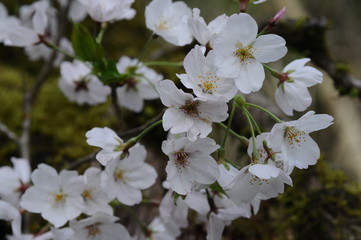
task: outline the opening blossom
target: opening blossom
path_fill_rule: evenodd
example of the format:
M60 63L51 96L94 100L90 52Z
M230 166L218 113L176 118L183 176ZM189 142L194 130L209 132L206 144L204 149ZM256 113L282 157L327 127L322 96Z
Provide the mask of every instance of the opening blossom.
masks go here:
M188 23L187 25L188 18L192 16L192 11L183 1L179 1L172 3L172 0L154 0L146 7L145 12L146 26L156 34L160 36L170 43L177 46L183 46L191 43L193 39L192 35L188 28Z
M82 177L75 171L62 170L58 175L55 169L45 164L40 164L37 169L35 169L31 175L31 179L34 185L27 190L22 197L20 204L22 208L30 212L36 213L40 213L42 217L51 223L56 227L60 227L67 223L67 221L74 219L80 215L84 207L84 202L81 194L84 190L85 185Z
M213 50L217 58L215 58L215 66L217 67L219 76L229 78L233 78L237 87L241 92L246 94L257 91L261 88L265 77L265 73L262 64L275 61L281 58L286 54L287 50L285 46L285 40L280 36L273 34L268 34L257 37L258 29L256 21L249 15L245 13L241 13L237 15L235 14L229 17L225 29L214 39Z
M121 57L116 66L119 73L130 74L135 75L125 79L124 85L116 88L118 101L118 104L132 111L136 112L140 112L143 108L144 104L144 100L151 100L159 98L159 95L155 87L157 83L163 79L163 76L157 73L153 69L146 67L143 63L139 63L139 60L124 56Z
M106 166L110 160L115 159L120 159L124 149L124 143L122 139L111 129L106 127L102 128L96 127L86 132L87 142L89 145L99 147L103 149L97 153L96 158L103 166ZM129 149L130 153L137 150L137 148L141 145L137 144L135 146Z
M186 136L178 139L167 140L162 143L162 151L170 158L166 167L167 177L167 181L169 181L171 189L178 193L178 194L185 195L193 190L197 183L202 184L213 184L218 178L220 173L216 161L209 155L220 147L218 146L213 139L207 138L198 139L191 143Z
M228 107L226 102L214 101L201 101L195 98L190 93L185 93L181 90L177 88L173 82L169 80L164 80L159 83L157 87L162 103L168 107L163 116L163 127L165 131L170 130L171 134L176 134L186 132L189 140L194 141L199 137L202 138L206 137L212 130L212 122L221 122L227 119L228 115Z
M60 66L61 77L59 81L59 87L66 97L71 101L75 102L79 104L85 104L94 105L105 102L107 98L110 93L110 88L106 86L95 76L91 74L91 69L84 63L77 60L72 61L74 62L62 62Z
M304 65L311 60L308 58L304 58L293 61L286 66L283 70L279 77L280 81L279 85L275 93L275 99L278 105L285 114L292 116L293 114L293 110L299 111L303 111L312 104L312 98L307 88L317 84L321 83L323 79L323 74L318 70L314 68L309 66Z
M177 74L178 78L180 78L182 83L188 88L192 89L195 95L200 99L205 101L210 100L228 101L234 97L238 91L234 84L234 80L227 78L222 78L217 75L217 71L214 65L214 60L216 57L213 51L209 52L208 56L205 56L197 44L187 55L184 60L183 64L186 72L186 74Z

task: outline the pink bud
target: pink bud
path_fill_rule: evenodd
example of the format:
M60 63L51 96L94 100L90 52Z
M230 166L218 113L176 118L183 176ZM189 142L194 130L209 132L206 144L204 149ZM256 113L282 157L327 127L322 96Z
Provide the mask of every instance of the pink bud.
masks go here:
M270 22L270 24L276 25L276 23L277 25L285 13L286 9L286 7L283 7L274 17Z

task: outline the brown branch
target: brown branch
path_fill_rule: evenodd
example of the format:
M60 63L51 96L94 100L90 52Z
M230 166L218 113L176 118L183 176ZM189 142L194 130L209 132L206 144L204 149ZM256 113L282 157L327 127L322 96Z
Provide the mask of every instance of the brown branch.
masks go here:
M345 68L345 64L340 64L333 60L329 53L329 49L327 45L327 38L326 34L328 30L328 25L325 18L309 18L297 20L290 19L280 23L278 27L275 29L275 33L280 35L287 39L287 46L290 48L302 53L306 56L312 59L315 64L326 71L332 79L337 90L339 91L340 95L351 94L356 94L361 100L361 80L356 78L349 73L348 69Z
M70 164L66 169L73 170L80 166L81 165L85 163L91 162L91 161L95 160L95 156L98 151L94 152L78 159Z

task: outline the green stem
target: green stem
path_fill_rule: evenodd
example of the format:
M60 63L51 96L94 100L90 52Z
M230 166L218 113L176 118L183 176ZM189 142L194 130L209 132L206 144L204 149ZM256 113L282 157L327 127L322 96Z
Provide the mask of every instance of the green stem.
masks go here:
M280 78L280 77L282 74L276 70L272 68L265 64L263 64L264 68L270 72L272 76L277 77L275 78Z
M105 22L101 24L101 28L96 38L96 43L101 44L102 40L103 40L104 34L106 30L108 25L107 22Z
M232 104L232 108L229 119L228 120L227 127L222 143L221 148L223 148L224 149L228 135L230 130L231 124L233 119L236 106L236 104L233 100Z
M152 34L145 44L138 57L138 64L140 63L146 52L149 48L152 42L155 38L155 36L153 32Z
M259 158L259 155L257 150L256 141L254 130L253 126L252 121L250 118L250 117L245 110L246 110L245 107L242 107L242 109L247 119L251 130L252 138L252 142L253 146L252 161L258 162Z
M261 110L262 111L263 111L272 117L275 121L279 123L283 122L283 121L271 112L268 110L262 107L255 104L247 103L246 102L246 106L251 106Z
M182 67L183 65L183 63L181 62L169 62L155 61L151 61L153 62L149 62L143 63L147 66L163 66L178 67Z
M229 133L236 137L241 143L243 145L246 147L248 147L249 142L247 138L238 134L234 131L231 129L229 129ZM227 129L227 125L226 125L222 123L218 123L218 125L219 125L225 129Z
M48 47L60 53L64 54L64 55L73 59L76 59L81 60L81 59L62 49L56 45L50 42L44 38L41 38L41 42L47 46Z
M248 110L249 109L244 108L245 113L248 114L251 120L253 125L256 129L257 133L260 134L262 133L257 123L252 115Z

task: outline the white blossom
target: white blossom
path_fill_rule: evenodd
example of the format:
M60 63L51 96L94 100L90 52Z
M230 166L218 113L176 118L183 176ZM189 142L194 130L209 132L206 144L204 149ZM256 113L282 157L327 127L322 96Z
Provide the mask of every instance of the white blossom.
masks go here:
M178 1L173 3L172 0L154 0L146 7L145 12L146 24L147 28L151 30L156 34L160 36L170 43L177 46L183 46L191 43L193 39L191 32L189 31L187 22L189 17L192 15L192 10L182 1Z
M40 164L36 170L31 175L31 179L34 185L27 190L22 197L20 204L22 208L30 212L36 213L40 213L42 217L51 223L56 227L61 227L69 220L73 219L80 215L84 207L84 202L81 194L84 190L85 185L82 177L75 171L62 170L58 175L55 169L45 164Z
M30 181L30 175L31 171L30 166L28 160L25 159L12 157L11 160L13 164L13 168L6 166L0 168L0 197L10 203L15 207L19 207L20 197L23 192L27 188Z
M256 21L249 15L245 13L241 13L229 16L225 29L214 39L213 50L216 56L215 60L215 64L218 69L218 75L224 77L233 78L237 87L241 92L246 94L257 91L261 88L265 77L265 73L262 64L275 61L281 58L286 54L287 50L285 46L285 40L280 36L273 34L268 34L257 37L258 27Z
M168 180L172 189L179 194L184 195L192 191L196 184L196 183L205 184L211 184L217 180L219 176L219 171L217 162L209 155L220 147L215 142L215 141L209 138L199 139L191 143L186 136L178 139L167 140L162 143L162 151L168 155L169 159L167 166L166 165L167 179Z
M74 231L75 233L72 240L90 240L88 239L97 240L131 240L129 233L124 226L118 223L114 223L119 219L116 217L103 213L98 213L88 218L77 221L74 220L70 222L70 226Z
M85 104L93 105L106 102L107 98L110 93L110 88L106 86L95 76L91 74L91 69L85 64L77 60L72 61L74 62L62 62L60 66L61 77L59 81L59 86L64 95L71 101L75 102L79 104Z
M210 51L206 57L204 55L198 45L196 45L195 48L190 51L185 58L183 63L186 73L187 74L180 74L176 75L181 79L181 82L188 88L192 89L195 95L200 99L205 101L208 100L228 101L233 98L236 94L238 90L235 86L233 79L219 77L217 74L217 71L214 65L215 56L213 51Z
M281 150L287 157L288 161L291 161L296 167L301 169L308 168L309 165L315 165L320 156L320 150L317 144L309 135L309 133L323 129L324 129L333 124L333 117L326 114L317 114L313 111L310 111L297 120L287 122L283 122L275 124L271 131L268 139L271 147L272 148L281 146Z
M116 88L118 101L119 105L123 106L134 112L140 112L143 108L144 104L144 100L151 100L159 98L159 95L155 87L157 83L163 79L163 76L157 73L152 69L147 67L136 59L132 59L128 57L124 56L119 59L117 66L118 73L131 74L133 75L126 79L125 80L124 85Z
M213 101L201 101L195 98L190 93L185 93L181 90L177 88L173 82L169 80L164 80L159 83L157 87L162 103L168 107L163 116L163 127L165 131L170 130L171 134L176 134L186 132L189 140L194 141L199 137L202 138L206 137L212 130L212 122L221 122L227 119L228 115L228 107L225 102Z
M275 93L275 99L280 109L288 115L293 115L293 110L300 111L304 111L308 107L309 107L312 101L312 98L307 88L322 82L322 72L314 68L309 66L304 65L311 60L308 58L304 58L293 61L286 66L281 73L281 77L279 85Z
M110 22L122 20L126 19L127 21L135 17L136 11L130 7L133 4L134 0L78 0L84 6L88 13L95 21L102 22Z
M113 208L108 204L111 200L107 195L105 191L101 185L101 181L103 172L99 168L91 167L86 170L84 174L85 188L82 194L84 201L84 205L85 207L83 212L89 215L93 215L97 212L103 212L113 216Z
M105 168L106 176L102 182L103 186L107 193L112 199L117 198L122 203L126 205L132 205L140 203L142 199L142 195L141 190L148 188L154 184L157 176L155 169L150 165L144 162L146 155L146 150L142 145L138 145L131 148L128 156L122 160L114 159L109 161Z
M102 128L96 127L86 132L87 142L89 145L99 147L103 149L97 153L96 158L103 166L106 166L109 161L113 159L119 159L123 153L123 140L111 129L106 127ZM132 151L132 148L129 150Z
M7 38L5 42L6 45L22 47L32 45L40 41L39 35L44 37L46 35L50 22L49 15L50 11L54 13L54 9L50 7L49 1L45 0L35 2L30 5L25 5L21 6L20 11L21 25L20 23L9 28L7 32ZM52 25L51 29L53 29L55 25Z
M196 40L201 44L205 46L208 42L212 48L212 44L214 36L222 31L226 24L228 18L229 17L224 14L221 15L217 17L213 20L207 25L204 19L200 15L200 11L198 8L194 8L193 11L193 15L188 20L188 25L189 29Z

